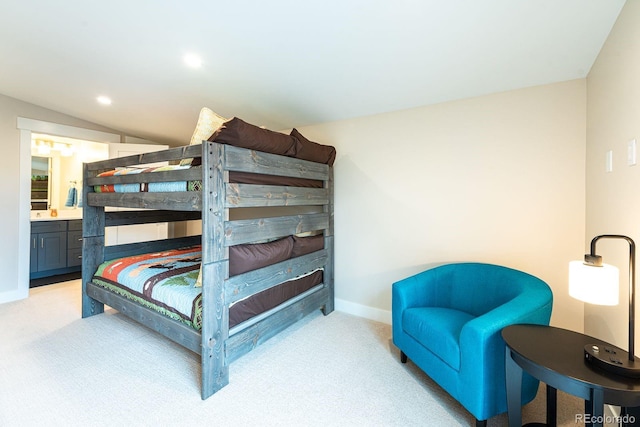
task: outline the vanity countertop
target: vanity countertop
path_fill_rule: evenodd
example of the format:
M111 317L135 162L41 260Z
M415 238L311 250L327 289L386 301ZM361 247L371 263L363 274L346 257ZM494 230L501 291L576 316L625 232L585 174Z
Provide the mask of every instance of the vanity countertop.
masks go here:
M65 220L69 220L82 219L82 209L58 209L58 216L52 218L49 211L30 211L30 217L31 221L48 221Z

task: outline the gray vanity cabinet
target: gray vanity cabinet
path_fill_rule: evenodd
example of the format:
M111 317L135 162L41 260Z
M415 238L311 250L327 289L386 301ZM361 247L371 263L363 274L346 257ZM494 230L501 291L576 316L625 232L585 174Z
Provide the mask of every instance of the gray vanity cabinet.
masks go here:
M40 221L31 223L30 266L30 278L33 279L79 271L81 267L82 230L82 220L54 220L52 221Z
M82 263L82 220L72 220L68 221L67 244L67 267L80 267Z

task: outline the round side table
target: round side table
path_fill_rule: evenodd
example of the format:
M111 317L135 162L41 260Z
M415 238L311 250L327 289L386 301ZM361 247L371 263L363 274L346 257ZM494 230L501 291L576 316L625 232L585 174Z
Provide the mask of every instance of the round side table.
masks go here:
M584 345L595 344L602 346L610 346L610 344L586 335L552 326L530 325L513 325L502 329L502 336L506 344L506 357L505 361L508 414L510 427L522 427L522 415L520 403L522 376L523 370L539 380L547 384L547 425L556 426L556 388L585 400L585 414L580 414L587 425L602 426L604 419L604 403L626 407L640 407L640 379L627 378L609 373L587 364L584 357Z

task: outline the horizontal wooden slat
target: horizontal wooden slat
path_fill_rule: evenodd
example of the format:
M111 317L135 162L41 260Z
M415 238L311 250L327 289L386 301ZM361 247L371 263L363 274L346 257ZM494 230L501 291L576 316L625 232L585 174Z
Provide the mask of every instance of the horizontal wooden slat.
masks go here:
M327 253L323 249L310 254L290 259L285 261L229 278L225 285L225 300L227 304L231 304L237 301L277 285L283 282L294 278L310 271L323 267L327 259Z
M155 311L134 302L90 282L86 284L86 292L88 296L115 309L121 313L133 319L196 353L201 354L201 337L200 333L191 327L169 318Z
M190 181L202 180L202 168L198 167L193 168L152 172L144 172L131 174L115 175L100 177L87 178L87 184L90 186L95 186L117 184L146 183L157 182Z
M164 192L142 193L87 193L87 203L91 206L100 206L138 208L147 209L166 209L170 206L176 210L187 211L201 210L201 192L191 191L184 192Z
M178 238L166 239L151 241L138 242L120 245L108 246L104 247L104 260L110 260L118 258L138 255L146 253L150 253L192 246L201 244L201 236L188 236Z
M226 184L226 203L225 207L231 208L242 207L260 207L283 206L320 205L328 204L328 191L324 188L312 188L266 185L232 184Z
M96 162L87 163L87 170L94 171L104 170L137 165L167 161L179 160L185 158L200 157L202 152L202 144L197 144L174 148L165 150L120 157Z
M328 165L282 156L231 146L225 146L225 155L224 168L228 171L238 171L270 175L305 178L319 180L328 180L329 169Z
M201 219L201 211L181 211L159 210L135 210L131 211L109 211L105 212L105 226L114 226L138 224L166 222L171 222Z
M329 217L327 213L316 213L314 214L304 214L289 216L231 221L227 221L224 226L225 240L225 246L230 246L299 233L310 231L326 229L329 225Z
M270 338L274 336L310 313L324 306L327 300L328 292L324 285L319 285L297 299L295 298L272 310L258 321L250 326L242 329L242 324L237 328L238 332L230 331L231 336L226 341L225 349L228 364L247 353Z

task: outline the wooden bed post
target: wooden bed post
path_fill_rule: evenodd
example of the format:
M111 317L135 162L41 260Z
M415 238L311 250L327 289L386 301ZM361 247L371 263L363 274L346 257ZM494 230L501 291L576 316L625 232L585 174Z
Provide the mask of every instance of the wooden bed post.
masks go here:
M329 226L324 235L324 247L327 252L327 262L324 269L323 278L325 284L328 289L328 297L326 305L323 308L323 314L326 315L334 311L334 229L334 192L333 167L329 167L329 174L328 179L324 184L328 192L329 204L323 207L323 211L329 215Z
M228 174L223 169L222 163L224 159L225 149L223 145L204 141L202 147L202 165L203 171L202 194L202 304L203 308L201 354L202 376L202 399L205 399L229 383L229 370L225 347L228 336L228 308L225 300L224 285L228 275L228 249L225 245L224 225L228 218L228 208L225 208L225 184L228 180Z
M82 224L83 230L82 237L83 250L82 265L82 316L83 318L104 312L104 304L88 296L86 288L97 268L104 261L105 225L105 214L104 207L97 207L89 206L88 201L89 185L82 185L83 216ZM90 176L95 176L95 173L91 173L88 168L88 163L83 163L83 181L85 184Z

